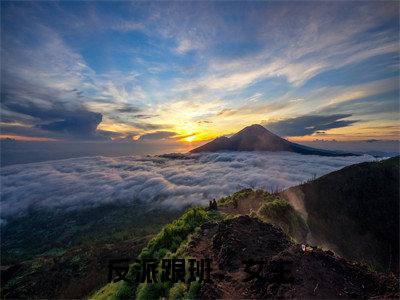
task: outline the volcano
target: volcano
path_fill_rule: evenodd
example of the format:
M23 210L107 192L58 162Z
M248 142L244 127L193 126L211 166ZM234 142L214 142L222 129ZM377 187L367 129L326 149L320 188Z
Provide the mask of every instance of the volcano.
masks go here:
M335 156L348 156L356 154L324 150L309 147L288 141L271 132L261 125L256 124L249 126L244 128L229 138L224 136L223 137L219 137L210 142L191 150L190 153L210 152L231 151L284 151L298 153L306 155Z

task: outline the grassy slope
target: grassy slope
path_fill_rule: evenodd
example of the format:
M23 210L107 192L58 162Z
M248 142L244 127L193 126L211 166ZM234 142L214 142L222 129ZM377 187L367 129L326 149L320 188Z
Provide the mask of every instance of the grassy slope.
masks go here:
M154 258L158 259L175 257L178 258L187 258L186 251L188 243L193 235L197 234L198 228L205 223L215 223L234 216L248 214L266 221L280 227L289 235L293 234L292 238L295 239L304 233L306 225L297 212L285 201L280 199L278 195L269 193L261 190L254 191L250 189L244 189L218 201L218 211L209 211L202 208L191 208L178 219L172 223L165 226L158 235L154 237L142 251L138 258ZM122 299L126 298L149 299L157 299L165 297L172 299L182 298L189 299L194 298L201 285L197 281L190 284L182 283L170 284L172 283L164 283L131 285L122 281L108 284L89 297L92 299ZM131 267L131 275L133 271L133 264Z
M142 251L138 257L140 259L151 258L159 260L163 258L185 258L185 246L189 240L191 235L195 232L198 227L206 222L214 222L222 217L216 212L207 211L203 208L190 208L178 219L172 223L165 226L148 244ZM91 299L118 299L131 298L135 297L141 299L157 299L161 297L177 297L180 295L188 298L192 296L198 287L198 283L187 284L179 283L174 285L170 283L137 284L134 283L130 284L125 281L111 282L90 296ZM134 281L134 265L131 265L128 278ZM160 273L158 273L158 281L160 281Z
M271 193L261 190L244 189L226 197L222 198L218 202L221 212L233 215L249 215L260 219L282 229L290 237L298 242L304 242L308 231L308 227L304 220L296 210L285 200L278 193Z

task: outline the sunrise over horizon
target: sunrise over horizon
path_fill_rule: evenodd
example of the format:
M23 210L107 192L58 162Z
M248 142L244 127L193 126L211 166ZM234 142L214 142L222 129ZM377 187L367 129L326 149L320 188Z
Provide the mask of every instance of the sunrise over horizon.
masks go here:
M400 1L267 1L99 1L1 1L0 198L0 299L178 300L237 299L399 299L400 112Z
M152 143L160 149L165 145L175 145L183 148L201 144L219 136L230 135L251 124L260 124L279 135L298 142L319 140L337 141L398 140L399 81L398 72L399 65L398 14L395 2L304 2L281 3L267 2L2 2L2 100L1 137L18 141L91 142L107 142Z

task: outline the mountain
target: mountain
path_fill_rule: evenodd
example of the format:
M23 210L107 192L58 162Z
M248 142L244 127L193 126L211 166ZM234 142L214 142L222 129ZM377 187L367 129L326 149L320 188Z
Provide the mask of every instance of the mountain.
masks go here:
M178 219L164 227L141 252L138 259L153 258L159 261L164 258L193 258L199 260L209 257L211 266L210 281L160 282L150 284L136 283L132 264L127 281L111 282L90 296L91 299L124 299L128 298L145 299L265 299L274 298L337 299L383 299L399 297L398 260L399 228L399 156L385 161L357 164L329 174L307 183L278 193L269 193L262 190L245 189L218 200L217 207L211 205L207 208L198 207L190 208ZM258 278L248 278L253 273L259 274ZM255 263L246 267L246 261Z
M317 245L324 245L344 257L369 264L380 270L399 272L399 182L400 156L376 162L368 162L352 165L328 174L309 182L283 191L280 195L300 211L306 221L310 233L308 241Z
M384 160L355 164L325 175L300 185L289 188L276 194L270 194L260 191L245 190L228 197L226 202L235 203L224 205L224 212L235 214L247 214L251 211L256 212L270 223L283 229L290 236L300 242L307 243L332 250L337 254L347 259L364 263L377 270L399 274L399 226L400 192L399 188L400 176L400 156ZM263 203L271 201L268 205Z
M192 153L207 152L230 151L285 151L298 153L308 155L335 156L342 156L355 155L350 153L344 153L317 149L300 145L295 143L290 142L274 134L261 125L254 124L243 129L229 138L227 137L219 137L208 143L190 151Z

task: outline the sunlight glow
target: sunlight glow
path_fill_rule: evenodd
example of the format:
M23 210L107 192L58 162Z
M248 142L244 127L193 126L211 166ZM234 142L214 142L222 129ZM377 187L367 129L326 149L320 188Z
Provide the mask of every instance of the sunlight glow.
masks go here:
M195 135L190 136L183 139L188 142L193 142L195 139Z

